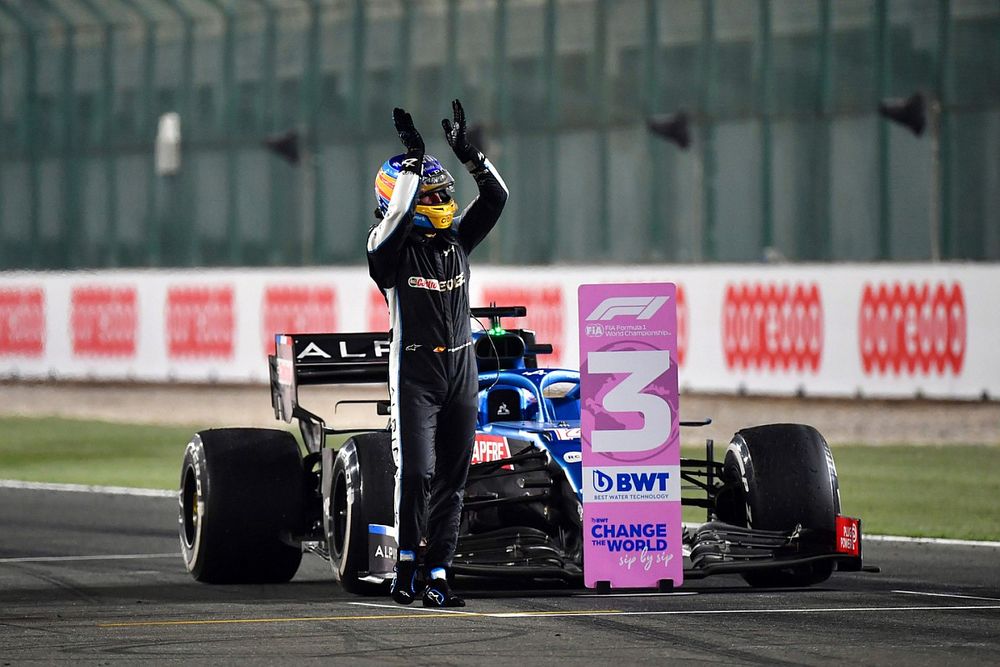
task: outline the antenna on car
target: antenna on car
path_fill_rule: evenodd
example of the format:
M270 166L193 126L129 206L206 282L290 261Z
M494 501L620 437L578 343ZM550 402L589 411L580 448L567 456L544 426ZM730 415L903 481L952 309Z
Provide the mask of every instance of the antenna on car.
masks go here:
M501 318L514 318L526 316L526 306L497 306L494 301L487 307L479 307L470 309L474 318L487 317L490 321L490 329L486 332L492 335L500 335L505 332L503 328Z

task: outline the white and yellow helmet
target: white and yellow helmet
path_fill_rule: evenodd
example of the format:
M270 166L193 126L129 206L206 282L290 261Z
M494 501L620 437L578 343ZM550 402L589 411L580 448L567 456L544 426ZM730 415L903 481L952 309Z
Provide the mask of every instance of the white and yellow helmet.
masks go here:
M451 227L458 208L453 196L454 190L454 179L435 157L426 154L423 159L421 184L414 211L414 224L432 229L447 229ZM390 158L383 163L375 177L374 190L379 209L384 216L387 211L396 180L400 172L401 163L406 154L400 154Z

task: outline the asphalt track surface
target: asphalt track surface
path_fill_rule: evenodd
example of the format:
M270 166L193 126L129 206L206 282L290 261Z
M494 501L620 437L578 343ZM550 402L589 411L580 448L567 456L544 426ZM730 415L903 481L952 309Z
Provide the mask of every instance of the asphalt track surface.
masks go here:
M1000 548L984 546L871 542L866 545L866 562L881 567L881 573L836 573L826 584L812 589L754 590L732 575L689 582L674 594L592 594L584 590L487 586L459 581L470 605L465 610L438 611L396 606L381 598L359 598L343 593L330 575L326 561L307 555L293 583L267 586L211 586L195 583L185 572L178 553L175 498L0 488L0 666L34 663L280 663L494 665L664 664L667 660L689 664L920 664L997 663L1000 646Z

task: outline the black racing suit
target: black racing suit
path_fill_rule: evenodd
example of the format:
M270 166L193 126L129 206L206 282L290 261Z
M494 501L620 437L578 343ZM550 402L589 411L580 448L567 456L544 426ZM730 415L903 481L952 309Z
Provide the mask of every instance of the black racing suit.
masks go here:
M370 274L385 295L390 315L390 387L392 450L396 465L395 520L401 561L411 559L425 536L428 544L424 560L427 569L450 566L456 545L466 480L474 442L478 386L476 360L471 342L468 255L495 225L508 195L507 188L488 160L479 155L479 159L465 164L479 186L479 194L446 231L413 225L413 211L421 180L417 174L404 171L398 175L385 217L369 231L367 248Z

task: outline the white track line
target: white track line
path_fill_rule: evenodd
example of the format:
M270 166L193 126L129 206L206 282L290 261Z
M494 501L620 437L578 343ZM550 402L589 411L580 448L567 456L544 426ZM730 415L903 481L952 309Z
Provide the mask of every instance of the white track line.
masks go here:
M1000 605L878 607L836 608L762 609L664 611L633 611L611 610L577 611L532 611L491 613L422 609L411 610L395 605L379 605L368 603L348 603L374 607L385 607L402 613L379 615L233 619L163 620L110 623L98 623L98 627L108 628L117 627L138 627L200 625L326 622L365 621L408 618L444 619L481 618L532 618L635 616L749 614L772 614L842 612L939 611L1000 610ZM416 611L432 612L427 614L412 613Z
M749 609L687 610L631 611L616 610L572 611L527 611L505 612L479 612L416 608L408 609L395 605L353 602L348 604L362 606L411 611L422 611L443 615L442 612L458 615L497 618L518 618L580 616L587 617L610 616L673 616L696 615L738 615L771 614L854 613L874 612L920 611L1000 610L1000 605L926 606L869 607Z
M462 611L454 609L414 607L411 608L403 605L393 604L368 603L358 602L350 602L347 604L358 606L392 609L398 611L411 611L424 612L434 614L447 614L466 615L481 616L481 613Z
M97 493L102 494L173 498L177 498L177 490L150 489L110 486L29 482L17 480L0 480L0 488L34 490L76 492ZM980 541L940 538L895 536L889 535L863 534L863 540L877 542L891 542L996 548L1000 548L1000 541Z
M953 539L943 538L913 537L882 535L874 535L862 534L862 541L894 542L920 544L930 544L964 546L979 547L1000 548L1000 542L994 541L978 541Z
M562 616L670 616L693 615L733 615L778 614L846 613L910 611L949 611L972 610L1000 610L1000 605L940 606L929 606L871 607L757 609L684 610L642 611L621 611L617 610L584 612L524 612L490 613L480 614L484 616L498 618L509 618L547 616L557 617Z
M573 594L569 597L589 598L591 597L598 598L617 598L640 597L657 597L686 596L697 595L698 591L679 591L675 592L650 592L628 593L609 593L605 594L599 593L587 593Z
M968 599L1000 602L1000 598L975 596L968 595L941 593L914 591L900 590L893 590L892 593L938 597Z
M691 610L635 611L614 610L586 612L533 612L529 611L519 612L484 613L479 615L494 618L513 618L575 616L674 616L697 615L731 615L845 613L912 611L948 611L971 610L1000 610L1000 605L976 605L972 606L929 606L873 607L815 608L749 609Z
M0 480L0 488L68 492L96 493L110 495L118 495L177 498L177 491L156 489L150 489L110 486L51 483L28 482L16 480Z
M99 555L63 556L23 557L0 558L0 564L15 563L58 562L114 560L127 560L150 559L175 558L180 556L179 552L172 553L150 554L121 554Z

